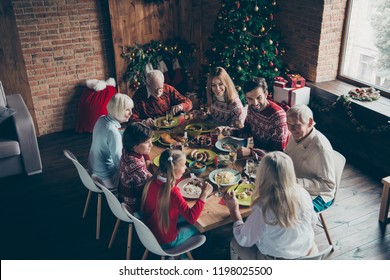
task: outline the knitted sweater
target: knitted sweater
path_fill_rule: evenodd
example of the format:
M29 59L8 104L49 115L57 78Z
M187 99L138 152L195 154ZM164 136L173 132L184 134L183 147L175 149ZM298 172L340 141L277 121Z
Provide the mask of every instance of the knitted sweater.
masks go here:
M140 209L140 201L142 194L143 190L147 180L152 176L146 166L145 161L150 160L149 155L143 155L133 152L128 152L124 150L120 162L120 179L118 191L119 191L119 201L127 203L134 212L138 212Z
M285 149L289 136L289 132L287 126L286 112L274 102L269 101L269 105L261 111L256 111L250 105L248 108L248 112L243 129L234 131L234 136L241 137L248 137L253 136L254 142L254 147L271 151L277 150L282 151Z
M148 97L148 94L146 86L142 87L135 92L132 98L134 102L133 115L132 113L131 121L136 121L164 116L165 116L166 112L173 106L181 104L183 105L183 110L187 112L192 109L192 101L188 98L182 95L173 87L165 83L163 87L163 92L162 96L157 99L152 96Z
M190 208L185 200L182 196L178 187L174 186L171 190L170 202L169 217L170 224L168 229L165 233L159 226L158 211L158 199L159 191L163 186L163 182L157 178L151 182L147 195L143 213L144 221L156 237L160 244L166 244L175 240L178 234L177 224L179 216L182 216L188 223L193 224L199 217L204 207L204 201L198 199L192 208Z
M239 97L236 97L231 103L227 103L223 101L214 100L214 101L211 105L210 110L211 116L212 114L213 119L221 125L229 126L233 126L237 121L239 121L243 124L244 123L243 114L243 105Z

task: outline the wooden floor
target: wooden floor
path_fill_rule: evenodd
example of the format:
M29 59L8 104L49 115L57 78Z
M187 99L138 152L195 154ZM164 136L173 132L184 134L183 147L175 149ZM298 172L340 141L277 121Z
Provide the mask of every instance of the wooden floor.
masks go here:
M81 217L87 193L86 188L82 186L75 167L63 154L63 149L69 149L76 155L81 163L86 166L88 152L91 141L91 135L68 131L40 137L39 142L44 170L42 174L29 177L25 176L16 176L0 179L0 188L2 192L0 199L1 228L0 233L0 259L58 259L62 260L107 259L112 260L125 258L126 246L127 226L121 224L112 249L107 247L116 220L103 198L101 233L100 241L95 239L96 213L96 196L92 197L86 220ZM381 228L378 222L378 214L382 187L379 178L370 177L362 172L349 162L347 157L347 164L343 174L341 186L338 192L336 204L324 213L336 249L330 259L367 260L390 259L390 225L385 229ZM207 233L207 243L193 252L195 259L229 259L229 243L232 237L231 224L217 230ZM134 233L131 259L140 259L144 249ZM328 244L321 228L316 227L316 241L320 248ZM151 259L157 257L152 255Z

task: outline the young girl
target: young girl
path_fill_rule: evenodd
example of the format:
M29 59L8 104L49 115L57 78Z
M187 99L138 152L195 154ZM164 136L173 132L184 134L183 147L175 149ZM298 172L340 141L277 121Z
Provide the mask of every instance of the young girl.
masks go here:
M207 197L212 191L212 186L208 183L206 183L199 198L191 209L182 196L179 189L176 185L176 180L180 179L186 170L186 156L182 151L173 149L174 150L166 150L160 155L159 168L145 186L141 201L141 210L145 223L152 231L163 248L166 249L177 246L198 233L195 227L191 225L198 219L204 207L204 202ZM185 219L179 219L180 216Z
M224 198L234 222L233 229L234 238L231 243L231 259L293 259L317 253L318 250L314 242L314 227L317 220L317 216L313 209L310 196L304 188L297 184L294 168L291 158L282 152L277 151L266 154L260 163L257 172L252 204L252 212L244 223L239 211L237 199L234 192L227 193Z
M138 212L140 209L140 203L143 190L147 181L152 175L149 169L151 163L149 154L153 145L151 140L153 133L151 128L141 123L132 123L127 126L123 135L123 151L120 163L119 201L126 203L134 212Z
M238 95L234 85L230 77L223 67L216 67L209 73L207 83L207 106L214 120L218 122L220 125L231 126L242 128L245 117L243 113L243 105Z

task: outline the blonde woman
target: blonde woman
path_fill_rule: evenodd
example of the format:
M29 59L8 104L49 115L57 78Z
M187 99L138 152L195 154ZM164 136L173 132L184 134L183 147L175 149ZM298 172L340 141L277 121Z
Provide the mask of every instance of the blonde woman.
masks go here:
M231 259L293 259L317 253L318 251L314 241L314 227L318 218L313 208L310 196L306 190L297 183L291 158L282 152L277 151L266 154L258 167L252 204L252 212L244 223L240 214L237 199L234 193L230 192L225 195L225 201L234 222L233 229L234 238L231 243Z
M245 117L243 113L243 105L239 97L232 80L224 68L220 67L216 67L209 73L207 83L207 106L210 113L214 120L218 122L219 125L231 126L241 128L243 125Z
M191 209L182 196L179 189L176 185L176 180L180 179L186 170L186 156L181 150L166 150L160 155L159 168L156 172L150 179L145 186L141 200L141 210L145 224L150 228L164 249L168 249L179 245L192 236L196 235L198 232L195 227L191 225L198 219L204 207L204 202L207 197L212 191L212 186L208 183L206 183L199 198Z
M119 181L119 172L120 160L122 153L122 137L118 129L121 128L121 123L129 122L128 121L131 116L134 105L132 100L128 95L117 93L112 97L107 105L108 114L100 117L95 124L93 131L92 142L89 154L88 164L90 173L98 176L106 187L116 193Z

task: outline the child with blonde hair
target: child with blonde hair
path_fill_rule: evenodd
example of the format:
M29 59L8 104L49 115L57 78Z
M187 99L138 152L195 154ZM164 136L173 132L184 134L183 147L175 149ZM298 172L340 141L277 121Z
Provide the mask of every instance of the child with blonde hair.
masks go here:
M176 185L176 181L180 179L186 170L186 156L182 151L173 149L171 150L166 150L160 155L159 168L150 179L145 186L141 201L141 209L144 223L148 226L164 249L171 248L177 246L198 233L196 229L193 225L200 215L204 207L204 202L209 194L212 192L212 186L208 183L206 183L200 196L191 209L181 194L179 189Z
M234 238L231 243L231 259L293 259L317 253L318 251L314 241L314 229L317 219L317 215L313 208L310 195L303 187L297 184L294 168L291 158L281 151L267 153L261 161L257 171L252 202L252 212L244 223L240 214L236 194L232 192L225 194L225 201L234 222L233 229Z

